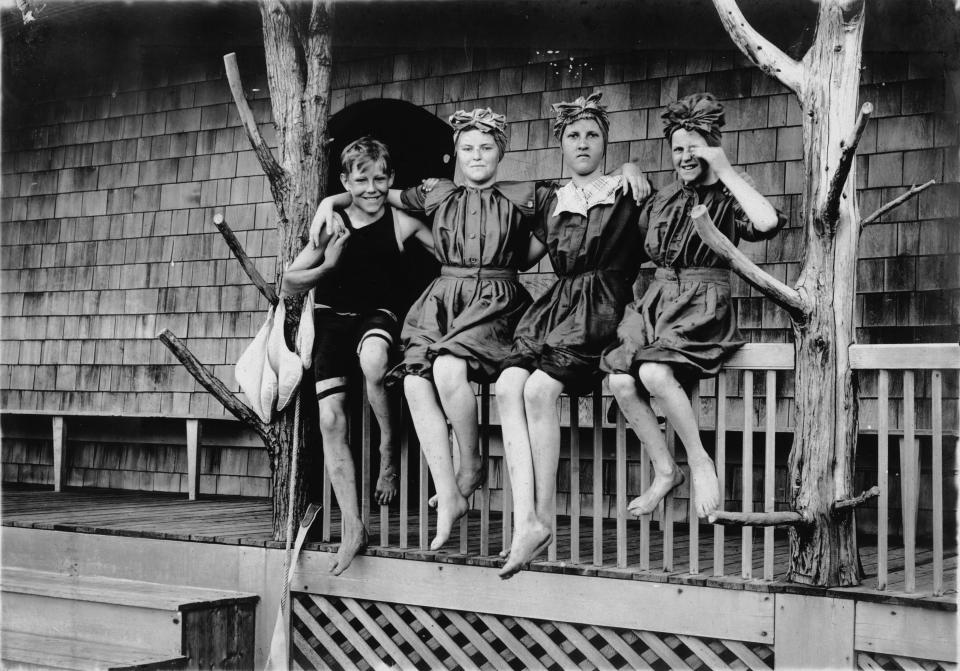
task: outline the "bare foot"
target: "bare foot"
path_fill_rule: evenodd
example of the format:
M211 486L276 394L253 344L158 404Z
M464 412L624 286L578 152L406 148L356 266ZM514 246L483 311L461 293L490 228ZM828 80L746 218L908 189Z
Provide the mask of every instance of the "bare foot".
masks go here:
M430 545L430 550L439 550L447 541L452 531L454 524L468 511L468 503L464 497L459 494L459 492L455 492L449 501L440 501L438 507L437 533Z
M374 496L376 502L380 505L386 505L392 502L396 495L398 490L398 475L390 457L381 457L380 468Z
M464 470L463 464L456 474L456 479L459 491L462 496L467 499L482 485L485 479L486 471L482 461L478 461L476 467ZM428 505L432 508L437 508L438 495L434 494L428 501Z
M653 481L645 492L631 501L627 509L630 514L637 518L652 513L663 498L673 489L684 481L684 475L678 467L674 466L673 472L669 475L664 475L655 472L655 476Z
M497 575L502 579L507 579L519 572L521 568L549 546L552 536L550 528L538 523L529 529L519 530L515 533L509 553L509 558Z
M719 508L721 504L720 498L719 485L714 463L710 458L698 461L691 461L689 464L691 471L695 501L698 517L703 518Z
M334 575L340 575L348 568L357 554L361 554L366 548L368 539L367 531L359 519L351 523L345 523L342 537L335 561L331 566L330 571Z

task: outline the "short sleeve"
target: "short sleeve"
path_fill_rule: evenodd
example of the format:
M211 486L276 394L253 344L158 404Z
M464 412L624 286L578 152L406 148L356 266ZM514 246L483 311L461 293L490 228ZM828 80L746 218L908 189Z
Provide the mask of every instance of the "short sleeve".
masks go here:
M432 214L442 202L454 192L457 188L453 182L447 179L441 179L430 191L425 193L419 185L407 189L401 192L401 201L405 210Z
M529 225L532 234L541 242L546 243L548 234L548 221L553 213L548 209L551 200L559 187L558 183L554 181L539 181L535 183L534 203L535 201L535 215Z
M777 215L777 223L773 228L767 231L761 231L756 228L753 223L746 214L737 200L733 197L733 216L738 238L742 239L749 242L756 242L774 237L786 224L787 220L786 216L778 210L775 210ZM757 189L756 185L753 179L746 173L742 171L737 172L752 188Z

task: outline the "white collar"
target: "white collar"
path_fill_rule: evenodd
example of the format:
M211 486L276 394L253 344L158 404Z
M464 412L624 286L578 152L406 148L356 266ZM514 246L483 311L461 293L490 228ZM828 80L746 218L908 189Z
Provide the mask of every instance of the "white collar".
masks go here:
M572 180L557 190L557 205L552 216L557 216L564 212L568 212L586 217L590 209L596 206L611 204L616 201L616 193L623 185L623 177L602 175L583 187L577 187Z

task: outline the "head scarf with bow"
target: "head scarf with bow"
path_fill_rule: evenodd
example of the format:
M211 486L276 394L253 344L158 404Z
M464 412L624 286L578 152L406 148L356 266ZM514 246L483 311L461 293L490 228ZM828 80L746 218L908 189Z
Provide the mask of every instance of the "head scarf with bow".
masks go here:
M600 128L604 138L604 143L607 143L609 131L609 119L605 107L599 103L602 96L602 92L595 92L586 98L581 96L572 102L561 102L552 105L556 118L554 125L554 135L559 141L566 126L580 119L590 119L595 121Z
M454 140L455 146L462 132L469 130L477 130L491 135L499 150L501 159L505 153L507 142L506 129L507 125L505 116L494 112L489 108L478 108L468 112L460 109L450 116L448 120L454 131Z
M663 129L665 137L670 140L674 132L679 129L699 132L710 145L719 147L721 140L721 133L720 128L725 124L723 107L711 93L698 93L684 97L669 105L661 116L663 120Z

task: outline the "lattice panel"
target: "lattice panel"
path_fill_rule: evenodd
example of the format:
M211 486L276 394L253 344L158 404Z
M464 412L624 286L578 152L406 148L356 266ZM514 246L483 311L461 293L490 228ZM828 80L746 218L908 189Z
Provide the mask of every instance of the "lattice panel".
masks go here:
M584 669L615 668L668 670L673 669L712 669L723 668L761 670L773 668L773 647L752 643L484 614L296 593L293 600L291 662L295 669L381 669L388 666L403 669Z
M906 657L870 652L857 652L857 659L858 669L865 671L957 671L957 665L945 662Z

